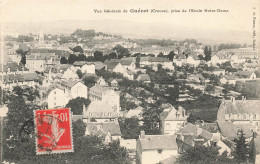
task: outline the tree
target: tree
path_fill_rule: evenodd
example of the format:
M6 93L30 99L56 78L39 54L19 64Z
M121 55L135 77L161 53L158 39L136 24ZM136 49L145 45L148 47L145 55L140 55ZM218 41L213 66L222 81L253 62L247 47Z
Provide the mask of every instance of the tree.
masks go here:
M206 92L210 93L214 93L215 91L215 87L212 85L207 85L205 89Z
M78 61L86 61L87 58L86 57L84 54L79 54L78 57Z
M21 55L21 61L20 61L24 66L26 63L26 56L29 51L24 51L23 49L20 49L16 50L16 53Z
M256 134L255 133L254 131L253 133L253 137L251 141L250 140L249 151L249 162L253 162L251 163L255 164L256 160L256 147L255 140L254 139Z
M75 53L78 53L83 54L84 52L84 51L81 46L77 46L73 48L69 48Z
M95 82L96 77L94 76L84 76L83 79L84 84L89 88L90 88L95 85L96 81Z
M164 54L161 52L160 52L157 57L164 57Z
M130 118L127 118L123 120L121 119L119 119L120 131L121 129L122 137L125 139L137 139L140 133L141 127L140 127L138 118L134 117Z
M204 48L204 50L205 60L208 61L212 60L211 59L211 47L207 46Z
M110 54L108 55L110 59L116 59L117 58L117 54L114 52L110 52L112 53L108 53Z
M215 161L217 161L219 153L217 148L209 146L208 147L197 145L193 146L195 147L191 147L188 149L178 157L176 162L180 164L185 163L193 164L204 163L212 163Z
M83 76L83 74L81 70L77 70L77 72L76 72L80 80Z
M160 115L162 111L161 109L157 108L151 108L149 109L145 109L144 113L142 114L144 123L143 126L143 130L148 134L154 135L159 134L160 134L159 124L160 120Z
M94 54L94 60L97 61L103 61L103 53L100 51L95 51Z
M118 45L117 45L111 50L114 50L118 55L117 54L118 58L126 57L130 56L129 50L128 49L123 47L124 46Z
M247 148L248 144L246 143L246 139L244 135L245 135L243 131L244 130L241 130L237 133L239 133L239 138L237 139L235 139L236 147L235 154L234 152L234 157L240 161L241 162L245 162L248 158L248 150Z
M82 115L83 110L83 106L84 104L86 108L90 103L91 101L88 99L81 97L77 97L77 98L70 100L66 106L66 107L71 108L71 112L72 111L74 115Z
M171 51L168 55L169 60L172 61L173 61L174 56L176 55L174 51Z
M79 59L78 58L75 54L70 54L68 60L68 64L72 64Z
M68 59L67 61L66 57L62 56L64 57L61 57L60 62L60 64L67 64L68 63Z

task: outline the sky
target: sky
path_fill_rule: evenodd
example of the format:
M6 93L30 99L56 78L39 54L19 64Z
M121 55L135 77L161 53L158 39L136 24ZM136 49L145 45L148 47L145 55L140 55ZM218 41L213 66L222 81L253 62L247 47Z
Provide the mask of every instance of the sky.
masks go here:
M1 0L1 22L39 22L63 20L108 20L129 21L137 23L149 23L160 24L163 26L174 26L204 29L221 30L234 30L252 32L253 7L260 6L259 0L179 0L129 0L125 1L121 0L6 0ZM229 10L229 13L175 13L171 14L159 13L127 13L113 14L104 13L98 14L94 12L94 9L98 9L102 10L107 9L118 9L122 10L127 9L127 10L134 9L169 9L167 10L178 9L180 10L185 9L218 9ZM259 7L255 9L259 14Z

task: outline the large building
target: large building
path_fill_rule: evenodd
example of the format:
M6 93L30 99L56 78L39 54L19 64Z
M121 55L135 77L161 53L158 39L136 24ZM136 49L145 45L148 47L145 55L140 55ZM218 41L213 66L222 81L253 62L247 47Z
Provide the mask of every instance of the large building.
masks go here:
M218 110L217 118L217 122L219 126L222 135L226 137L231 140L232 140L238 137L237 133L241 130L245 131L244 132L246 137L251 137L254 130L255 132L259 131L260 117L260 101L258 100L247 100L243 97L242 100L237 100L236 101L234 97L231 97L231 100L222 100L222 102Z
M96 84L96 85L90 88L89 93L89 99L92 101L98 101L105 102L109 104L113 107L116 108L117 113L119 113L120 109L120 97L119 93L110 88L101 86L101 85Z
M173 135L145 135L145 131L141 131L138 139L136 145L136 154L137 160L136 158L137 163L142 164L156 164L163 160L173 156L177 156L178 154L178 147L176 143L176 137Z

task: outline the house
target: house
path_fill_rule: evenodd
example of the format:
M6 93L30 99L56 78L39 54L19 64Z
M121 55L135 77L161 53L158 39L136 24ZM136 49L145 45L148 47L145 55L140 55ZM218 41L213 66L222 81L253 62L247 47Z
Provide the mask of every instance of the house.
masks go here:
M98 62L91 62L95 64L95 69L96 71L103 70L101 69L107 70L107 65L106 65L102 62L96 61Z
M136 67L136 58L134 57L124 57L126 58L121 58L119 61L126 70L128 70L135 71Z
M154 68L152 67L156 67L157 69L158 64L161 64L163 69L165 69L174 70L174 66L172 60L171 62L168 58L158 57L152 57L148 56L150 57L141 57L140 60L140 65L141 67L148 66Z
M178 152L181 153L185 152L187 150L191 147L194 147L195 145L212 146L216 146L220 147L219 152L221 154L225 151L229 152L228 153L229 156L231 152L231 150L221 139L221 135L218 133L211 133L199 127L201 126L197 125L194 125L189 123L174 134L178 135L176 137L176 142L178 146Z
M67 94L72 98L70 99L74 99L78 97L82 97L87 99L88 97L88 89L86 85L81 81L77 80L70 79L66 81L62 81L61 84L62 87L65 88L66 94Z
M139 81L146 83L150 83L151 81L151 80L148 74L140 74L137 78L136 80Z
M0 76L0 83L2 88L5 88L10 89L15 86L24 86L35 87L37 81L38 83L39 79L39 78L36 73L25 73L21 74L12 74L4 75Z
M243 81L243 82L252 80L256 80L256 74L254 72L244 71L238 71L235 73L235 77L236 77L238 81Z
M55 55L55 53L31 53L30 55L26 57L26 67L32 72L36 71L43 72L45 69L47 65L55 65L59 64L58 56Z
M199 58L196 54L190 54L187 58L187 64L191 65L195 67L197 67L200 63L201 62Z
M117 87L118 85L118 81L116 79L110 78L109 77L108 82L111 87Z
M96 84L100 85L101 86L108 86L108 84L103 77L95 76L95 80Z
M231 97L231 100L222 100L222 101L219 107L217 115L217 122L222 135L226 137L231 140L233 140L238 137L238 131L242 129L245 133L245 137L250 137L252 136L252 132L258 132L259 130L260 118L260 101L258 100L247 100L243 97L242 96L242 100L237 100L236 101L234 97Z
M133 74L130 70L126 70L119 61L116 61L112 60L110 61L106 61L105 64L107 65L107 69L108 71L122 74L122 75L130 80L133 80L134 79L134 75Z
M77 70L77 68L71 65L63 64L61 65L52 67L49 71L49 74L52 76L56 76L54 77L58 76L58 78L65 80L74 79L78 79Z
M91 74L91 75L95 75L95 64L92 62L81 61L77 61L72 64L78 69L81 70L82 73Z
M177 110L172 106L169 107L164 109L165 110L161 113L160 118L161 124L161 128L162 134L172 135L173 134L177 131L183 126L185 121L186 121L187 117L185 109L180 106L178 108L178 110Z
M145 135L145 131L141 131L138 139L136 145L136 154L137 160L136 158L137 163L144 164L155 164L159 163L159 161L166 159L173 156L177 156L178 154L178 147L176 143L176 137L173 135Z
M2 63L0 65L0 72L1 70L0 74L3 75L14 74L18 74L29 73L29 69L25 67L22 63L18 63L20 64L13 62L5 62L7 63L3 63L5 65L2 65Z
M121 140L121 136L122 136L119 124L117 123L119 122L87 122L86 124L86 128L85 135L98 136L104 139L104 143L109 143L113 140L117 140L117 139Z
M177 64L176 65L176 66L181 67L182 67L182 66L187 64L187 59L185 55L183 54L179 54L175 55L173 59L173 63Z
M117 109L117 113L119 113L120 109L120 98L119 93L110 88L101 86L101 85L96 84L96 85L90 88L89 93L89 99L92 101L98 101L105 102L109 103L109 104Z
M46 96L46 100L48 105L48 108L51 109L59 107L66 107L64 106L68 103L69 99L68 95L65 93L65 89L57 85L53 85L51 86L50 86L45 95Z
M222 76L226 75L225 74L225 70L223 69L215 68L212 72L212 74L219 76L221 75Z
M230 75L226 75L224 76L220 79L220 83L223 84L230 84L235 85L237 80L236 79L234 76Z
M6 59L10 62L14 62L18 64L19 62L20 64L21 59L21 55L20 54L12 53L13 54L8 54L7 57L9 59Z
M205 83L205 78L200 74L192 74L188 75L188 78L186 79L193 81L197 83Z
M118 115L117 109L107 102L103 101L92 101L87 108L84 105L83 108L83 122L113 122L117 121Z
M128 118L135 117L139 119L140 120L144 119L143 118L142 116L143 112L143 109L144 111L143 107L138 106L138 107L134 109L130 109L127 113L125 117Z

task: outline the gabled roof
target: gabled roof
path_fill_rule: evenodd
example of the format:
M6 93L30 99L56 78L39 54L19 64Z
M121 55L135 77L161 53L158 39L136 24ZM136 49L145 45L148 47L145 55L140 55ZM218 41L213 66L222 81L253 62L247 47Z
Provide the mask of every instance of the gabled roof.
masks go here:
M108 70L112 70L119 64L121 63L118 61L105 61L107 62L103 63L107 65L107 68Z
M92 62L82 61L76 61L72 64L75 66L80 66L81 67L86 64L87 65L96 65Z
M140 107L138 107L135 109L130 109L126 115L126 118L137 117L142 116L143 110L143 108L139 106Z
M108 102L98 101L92 101L86 109L83 109L86 111L83 111L84 115L83 118L117 118L118 116L115 108L112 107Z
M238 77L247 77L247 78L251 76L254 72L248 71L238 71L234 74Z
M176 110L173 106L168 109L170 110L167 110L163 111L161 115L161 119L165 120L166 121L170 121L181 120L185 121L187 117L186 118L185 111L182 107L177 110ZM179 115L179 117L176 116Z
M260 100L226 100L222 100L222 102L218 110L218 120L221 118L222 118L222 114L226 114L224 113L231 114L236 114L240 113L241 114L245 113L250 114L260 114ZM220 113L221 115L220 117L219 115ZM224 117L223 118L224 120Z
M3 65L3 70L2 68L2 64L0 64L1 73L2 72L8 72L8 69L10 69L10 72L23 71L24 68L24 71L28 71L28 68L27 68L21 63L18 64L14 62L8 62Z
M144 61L153 62L169 62L171 61L167 58L159 57L152 57L148 56L150 57L142 57L140 58L140 62L146 62Z
M160 149L165 150L174 150L178 148L177 144L176 143L176 139L175 135L145 135L143 140L139 136L139 140L142 147L142 150L156 150Z
M212 138L213 134L195 125L188 123L187 125L182 128L178 131L177 130L176 134L189 135L194 137L192 138L202 138L206 140L210 140Z
M110 89L106 87L102 87L101 85L97 84L96 85L90 88L90 92L94 92L93 91L96 93L100 93L101 94L105 92L110 90Z
M230 75L226 75L222 78L224 78L228 80L236 80L236 79L234 76Z
M52 91L55 89L59 89L62 90L64 89L60 86L55 84L50 86L49 86L47 91L46 92L47 97L50 93Z
M135 58L136 57L125 57L127 58L123 58L118 61L123 65L128 66L130 66Z
M229 140L233 140L238 138L239 137L238 133L238 129L242 129L244 133L246 138L251 137L252 137L252 133L253 134L251 130L250 129L250 128L254 129L254 126L248 123L249 124L235 124L231 122L225 121L217 121L220 131L223 136L228 138Z
M67 81L62 81L62 83L61 84L67 87L71 88L75 85L80 82L81 83L83 84L83 82L79 80L73 80L71 79Z
M140 74L137 78L138 81L151 81L151 80L148 74Z
M115 122L104 122L100 123L96 122L87 122L86 124L86 128L87 128L91 136L92 135L97 135L101 133L99 132L106 134L110 133L111 136L120 136L122 135L121 132L119 124Z
M106 67L106 65L104 63L100 62L92 62L95 64L95 68L96 70L100 70Z

